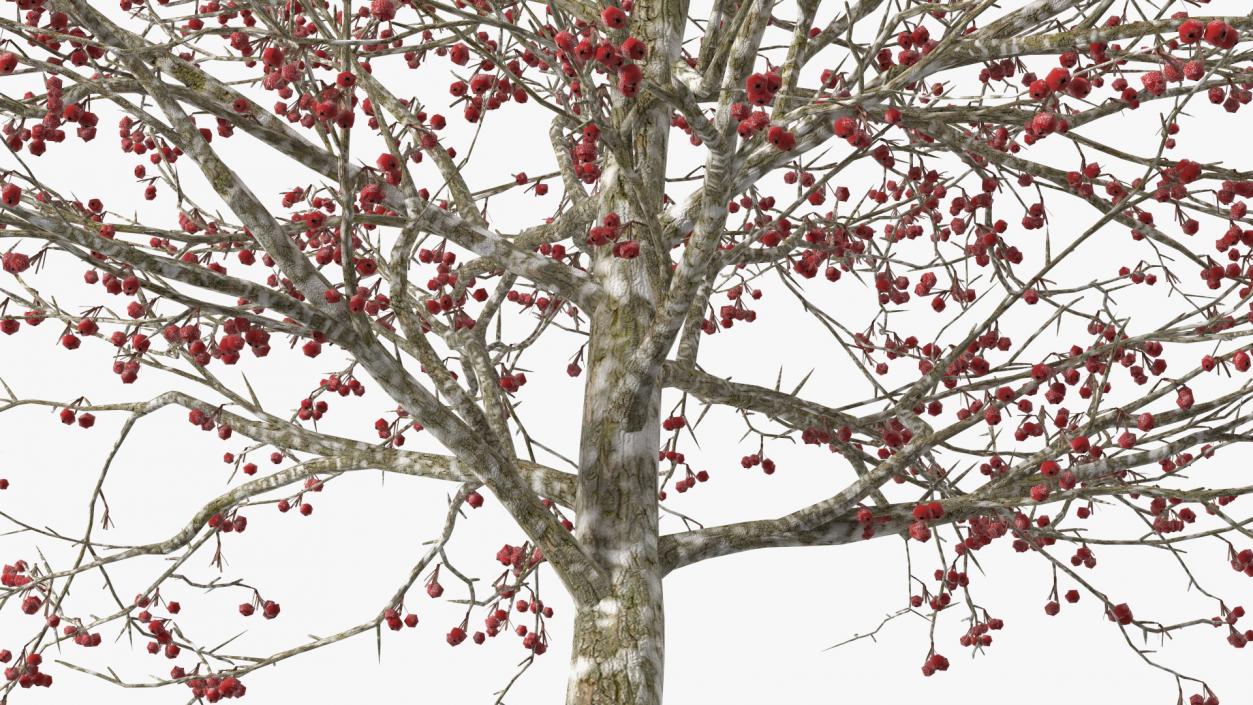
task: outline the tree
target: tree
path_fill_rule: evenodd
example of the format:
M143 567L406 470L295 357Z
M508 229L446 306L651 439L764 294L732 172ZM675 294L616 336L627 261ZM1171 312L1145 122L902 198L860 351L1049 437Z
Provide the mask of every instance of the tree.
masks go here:
M1088 575L1098 552L1123 544L1161 547L1191 577L1183 542L1221 542L1233 567L1253 577L1247 520L1229 509L1251 487L1205 480L1216 453L1251 439L1249 363L1253 174L1176 155L1177 139L1250 103L1249 16L1187 17L1184 3L1039 0L1003 9L990 2L860 1L851 6L719 0L700 8L666 0L507 2L120 0L120 10L81 0L19 0L14 19L0 19L3 128L3 334L45 345L51 328L59 346L113 371L122 385L156 374L202 389L110 403L9 394L3 409L49 406L63 423L90 430L99 414L124 414L124 426L96 479L84 534L64 537L5 513L23 534L76 547L70 564L6 554L0 608L32 615L27 641L4 645L5 693L53 682L45 653L120 685L128 679L69 662L114 627L174 662L167 680L210 702L244 695L249 672L347 638L418 623L405 598L420 579L434 598L451 582L467 612L445 635L451 646L517 631L530 658L544 654L549 637L537 580L549 568L576 604L568 704L660 703L663 666L663 577L698 561L766 547L828 545L895 537L936 557L934 577L916 562L904 614L970 623L961 646L983 650L1003 623L978 606L969 587L980 549L1001 542L1054 566L1048 613L1088 595L1150 665L1175 675L1181 699L1217 703L1201 676L1177 673L1131 637L1205 626L1243 648L1242 609L1212 594L1193 621L1159 624ZM456 482L443 531L386 604L369 606L361 624L263 657L241 658L179 629L179 606L160 595L184 566L264 509L312 514L312 497L341 475L366 468ZM236 477L171 536L127 548L100 538L110 521L105 492L113 458L137 423L171 405L220 440ZM693 464L705 410L737 409L747 427L743 468L775 473L769 449L799 441L814 463L835 464L844 486L786 515L664 533L659 517L675 493L718 491ZM750 334L760 299L795 306L810 316L786 344L813 348L814 363L874 391L851 403L820 404L804 390L739 382L771 361L742 358L708 372L698 361L702 345ZM558 456L526 432L527 370L563 368L585 386L574 473L537 461ZM145 199L116 204L64 192L39 157L96 140L99 120L116 121L121 153L98 170L112 180L131 172ZM517 522L489 587L458 570L444 549L459 519L489 495ZM288 413L230 366L342 354L342 365ZM176 559L134 597L91 609L67 601L75 580L153 554ZM478 131L521 131L542 122L554 165L538 177L475 147ZM335 396L361 395L377 387L396 408L355 438L318 429ZM282 160L307 168L313 181L265 197L259 167ZM1098 130L1136 110L1159 116L1160 131L1112 144ZM1135 527L1126 539L1085 528L1095 513L1119 513ZM1091 226L1078 233L1050 229L1050 211L1081 208ZM72 301L57 293L82 266L96 301ZM277 618L282 607L253 588L239 612ZM922 671L946 671L954 644L930 643ZM1091 261L1096 239L1117 238L1124 262ZM441 453L403 449L406 438L430 439ZM225 146L242 137L251 145L247 165ZM200 584L205 592L243 589L238 581ZM267 454L280 469L263 474L254 460ZM469 165L487 164L488 177L471 182ZM164 220L127 214L156 207Z

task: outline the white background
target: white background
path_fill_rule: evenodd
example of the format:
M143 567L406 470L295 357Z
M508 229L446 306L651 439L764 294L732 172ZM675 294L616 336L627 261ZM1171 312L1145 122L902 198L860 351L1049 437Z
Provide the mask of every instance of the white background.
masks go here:
M908 600L904 543L888 537L852 546L756 551L684 568L666 579L667 704L929 702L1174 702L1174 678L1143 663L1089 595L1051 619L1042 612L1053 577L1039 556L1014 553L1004 539L977 554L986 575L971 575L974 599L1007 623L991 648L972 662L956 640L965 629L961 607L944 613L935 632L938 650L953 662L949 671L927 679L918 671L928 649L929 622L910 615L889 623L878 636L828 651L826 647L871 629ZM366 471L339 478L313 499L314 516L281 515L270 506L249 510L249 531L225 537L223 580L241 578L284 606L281 617L269 622L238 617L235 608L249 593L224 589L206 597L190 586L170 582L162 596L182 602L181 627L207 645L246 631L227 651L260 655L359 624L376 614L442 524L450 484ZM507 634L482 646L447 647L443 635L461 619L458 607L426 597L419 582L406 602L423 619L418 629L382 633L381 656L370 633L248 676L249 703L491 703L525 653L516 637ZM158 541L176 532L200 505L229 486L221 452L243 448L243 438L224 443L187 425L182 409L170 408L143 420L119 453L105 488L115 527L96 540L124 544ZM0 510L70 536L81 533L92 484L124 418L104 413L91 431L61 425L48 407L22 407L0 415L0 475L14 484L0 495ZM852 472L836 455L770 445L781 469L772 477L739 469L738 458L755 450L734 413L713 411L700 428L700 449L685 438L684 448L695 469L709 469L713 480L669 504L710 524L783 514L828 495L849 481ZM770 386L781 367L785 389L814 369L803 395L833 405L865 396L869 387L830 338L800 312L777 281L767 278L758 322L706 340L700 363L712 373ZM71 353L54 344L61 328L52 322L0 342L0 374L19 396L67 402L83 395L98 403L146 399L171 386L204 392L146 369L136 385L122 386L109 371L109 354L99 340ZM42 178L83 199L99 195L110 209L171 223L169 193L147 205L129 174L135 158L120 158L112 134L116 118L103 108L99 139L87 146L72 138L31 163ZM1171 557L1151 548L1097 548L1099 566L1090 579L1141 616L1168 623L1216 614L1216 604L1199 595ZM571 458L576 453L582 386L563 372L579 341L551 335L529 355L521 412L533 435ZM466 175L473 189L501 183L518 170L541 174L553 163L537 112L508 106L490 118ZM1230 648L1223 632L1202 627L1177 634L1155 658L1180 671L1206 677L1226 703L1248 703L1247 652ZM272 359L216 370L238 390L243 372L273 410L289 409L340 363L331 354L307 361L276 337ZM555 607L549 650L513 688L508 703L559 703L564 687L572 611L550 571L543 573L544 600ZM1247 117L1224 113L1202 99L1194 103L1174 155L1240 168ZM490 581L499 545L520 542L520 535L490 496L486 507L463 518L449 552L462 570ZM125 691L50 663L56 682L52 692L20 692L13 701L155 703L186 698L180 687ZM110 628L100 649L67 648L62 657L139 683L167 674L171 662L149 655ZM242 134L216 146L265 200L310 178L282 158L260 150ZM1076 262L1056 277L1071 285L1113 274L1142 256L1119 226L1086 242ZM1186 559L1204 586L1233 605L1246 601L1252 582L1227 568L1221 545L1191 544ZM372 420L391 405L369 380L365 398L334 399L322 429L370 439ZM81 265L61 255L31 280L70 310L100 302L101 291L81 285ZM1152 153L1157 113L1146 109L1084 133L1134 151ZM850 280L817 296L853 330L873 317L873 292ZM71 559L67 545L26 533L0 536L0 560L32 559L36 545L55 567ZM506 232L548 214L560 185L552 181L554 193L536 207L533 196L501 198L492 216ZM1048 213L1055 248L1091 224L1095 211L1055 197ZM1197 469L1196 485L1246 485L1247 462L1233 449ZM1133 290L1117 300L1121 313L1153 322L1164 316L1165 291ZM78 614L100 614L112 605L97 576L78 582L67 607ZM163 561L148 559L109 571L123 600L141 590ZM18 649L35 625L9 605L0 615L0 648ZM435 110L447 99L440 68L414 90ZM934 545L913 546L915 570L925 579L935 566ZM1073 151L1040 146L1028 154L1035 159L1074 166ZM206 553L191 559L186 573L202 581L217 575ZM1106 536L1134 537L1139 529L1124 519L1100 522ZM697 154L675 135L676 173ZM1221 231L1211 227L1194 240L1206 252ZM406 448L439 450L419 435ZM1004 324L1024 330L1039 320L1027 317ZM1043 343L1062 350L1074 339L1063 336ZM1033 237L1010 225L1026 252ZM1196 293L1200 283L1189 269L1183 286ZM1196 363L1190 351L1177 358L1180 370ZM461 589L446 578L447 597L461 597ZM452 131L451 144L464 145L466 135ZM266 472L268 449L255 458ZM665 531L683 528L667 517Z

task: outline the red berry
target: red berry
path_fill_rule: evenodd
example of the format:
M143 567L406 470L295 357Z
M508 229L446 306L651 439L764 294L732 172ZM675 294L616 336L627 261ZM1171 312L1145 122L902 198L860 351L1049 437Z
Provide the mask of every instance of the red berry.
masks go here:
M1180 41L1186 44L1200 41L1206 30L1200 21L1193 19L1189 19L1180 24L1178 31Z
M1239 39L1239 31L1221 19L1214 19L1206 26L1204 37L1206 42L1216 47L1224 49L1229 49L1235 46Z
M0 203L9 208L14 208L19 204L22 193L22 189L15 184L10 183L3 186L0 190Z
M605 8L601 14L601 19L605 26L611 29L621 29L625 27L627 23L627 15L621 8L613 6Z
M372 0L371 5L371 15L376 19L382 21L388 21L394 19L396 11L394 0Z

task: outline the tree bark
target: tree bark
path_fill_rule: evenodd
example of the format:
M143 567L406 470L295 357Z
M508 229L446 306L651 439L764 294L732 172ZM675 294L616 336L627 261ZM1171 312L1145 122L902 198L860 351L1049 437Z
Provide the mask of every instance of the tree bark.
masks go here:
M642 241L641 257L622 260L602 249L593 259L594 277L605 293L591 313L576 503L577 537L609 578L610 591L595 604L583 604L576 613L567 705L661 705L664 667L664 606L658 544L658 482L661 388L658 368L632 378L628 365L652 324L670 265L662 233L649 231L663 209L671 108L658 99L644 95L632 107L642 118L623 152L607 155L607 173L602 185L600 218L613 211L629 229L629 237ZM668 87L672 63L678 60L685 14L683 0L639 0L634 7L630 32L651 48L644 69L647 79ZM610 406L629 378L634 379L625 413ZM622 103L613 112L616 121L628 112Z
M598 262L599 273L615 283L607 288L615 292L593 311L580 450L580 468L576 501L577 536L611 580L610 593L594 605L583 605L576 616L567 705L660 705L662 688L664 635L664 613L658 543L657 471L660 422L660 388L656 374L645 377L626 415L614 415L610 408L612 392L626 375L625 366L648 325L651 295L641 260L625 260L609 257Z
M567 705L661 705L664 653L664 614L659 580L650 575L636 577L615 585L614 594L593 607L580 610L575 620L572 661L566 701Z

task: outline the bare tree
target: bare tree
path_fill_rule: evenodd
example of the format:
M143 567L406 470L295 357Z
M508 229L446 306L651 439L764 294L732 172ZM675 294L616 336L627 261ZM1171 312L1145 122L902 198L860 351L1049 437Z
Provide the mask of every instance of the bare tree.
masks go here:
M183 684L208 702L243 695L249 672L357 635L416 624L405 597L423 576L433 597L450 581L467 611L447 643L519 633L531 659L548 645L536 579L550 567L577 605L567 703L660 703L663 689L663 577L698 561L766 547L832 545L892 536L935 550L935 576L916 566L901 613L970 623L961 645L982 650L1002 623L977 604L967 572L978 550L1000 538L1054 566L1049 614L1089 594L1148 664L1171 673L1190 703L1218 702L1204 682L1160 662L1131 637L1205 626L1239 648L1253 635L1236 624L1244 611L1205 591L1209 607L1187 623L1159 624L1086 576L1098 549L1125 544L1156 547L1192 579L1184 542L1221 542L1234 568L1253 576L1248 519L1228 512L1250 486L1211 486L1198 476L1215 453L1251 438L1248 340L1253 316L1249 171L1171 156L1185 130L1250 103L1249 17L1188 17L1176 1L1040 0L1002 8L992 1L859 0L855 5L721 0L700 8L666 0L441 3L436 0L120 0L120 11L83 0L20 0L0 25L3 128L3 332L103 353L122 384L160 373L205 390L110 403L32 397L9 390L3 408L50 406L64 423L90 428L97 414L125 414L124 429L98 473L86 530L70 537L6 510L21 533L76 547L72 564L6 555L0 607L32 614L30 636L4 650L4 692L50 684L56 667L79 668L121 686ZM161 587L179 579L207 590L251 589L241 613L276 617L281 606L239 580L196 583L182 571L263 508L311 514L310 496L341 475L366 468L457 482L443 530L386 604L372 605L356 626L267 655L240 655L187 634ZM118 449L142 418L171 405L222 439L239 477L174 534L132 547L106 543L108 473ZM746 467L774 473L769 448L800 441L848 475L842 489L783 516L661 533L667 497L708 480L689 460L705 409L720 406L742 412ZM834 407L795 391L736 381L769 364L724 356L712 371L699 364L702 339L749 334L763 291L809 316L787 345L813 349L815 362L874 392ZM541 338L569 348L570 358L532 362L585 380L576 473L552 468L557 456L525 430L526 356ZM167 225L127 215L136 207L67 195L38 157L96 139L98 119L118 120L119 160L97 167L114 179L133 169L137 190L171 216ZM263 402L229 366L246 357L314 356L339 348L346 364L290 413ZM444 549L464 508L481 505L484 489L511 514L519 530L490 586L458 569ZM71 643L90 648L112 627L176 662L167 680L134 681L74 664ZM105 610L66 605L74 581L153 554L172 557L130 600L110 583ZM360 440L317 429L331 395L358 393L376 385L397 407ZM543 123L554 162L539 176L475 148L475 134ZM276 162L294 162L317 179L269 199L252 179ZM1135 109L1158 115L1161 130L1114 144L1098 128ZM87 281L114 297L71 303L55 293L85 263ZM1087 270L1095 238L1119 238L1126 260ZM1049 207L1086 212L1091 227L1074 234L1049 228ZM1141 527L1119 535L1084 528L1098 507ZM222 141L241 133L269 152L227 164ZM930 644L922 671L946 671L954 645ZM497 182L469 184L465 165L496 161ZM521 216L496 204L523 191L538 205ZM418 433L445 449L443 455L402 449ZM1126 301L1148 297L1161 304L1133 316ZM252 478L264 453L284 467ZM495 224L522 216L530 226L508 231ZM517 600L534 626L519 631Z

